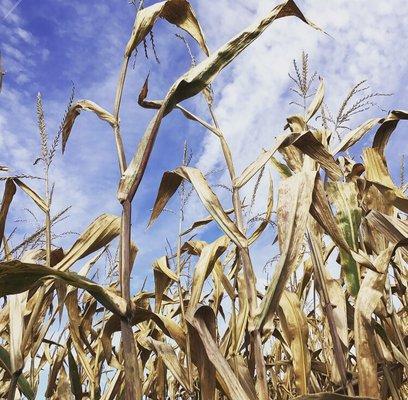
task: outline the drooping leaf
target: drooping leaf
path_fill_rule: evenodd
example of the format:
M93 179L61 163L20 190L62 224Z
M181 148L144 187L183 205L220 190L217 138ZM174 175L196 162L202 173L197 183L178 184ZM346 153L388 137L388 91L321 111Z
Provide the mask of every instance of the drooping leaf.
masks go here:
M5 186L0 211L0 244L3 240L3 238L5 230L6 221L10 205L14 196L16 192L16 187L12 179L7 179L5 183Z
M75 398L75 400L81 400L83 397L81 382L81 380L77 364L70 349L68 349L68 360L69 372L69 376L71 387L71 391L73 394Z
M156 312L160 311L163 296L170 285L171 281L178 282L178 278L176 274L169 268L168 258L164 256L156 260L153 264L154 277L155 285L155 310Z
M71 133L72 129L76 119L80 114L83 110L92 112L96 114L100 119L106 121L113 127L117 124L117 122L113 115L107 111L97 104L89 100L79 100L70 107L63 123L62 134L62 150L64 153L66 146L67 142Z
M299 136L300 137L293 141L293 145L304 153L316 161L324 168L325 168L330 177L331 177L335 180L341 177L342 173L341 169L334 159L332 155L328 152L320 141L316 139L316 138L311 131L307 131Z
M390 175L385 161L378 148L365 148L363 154L365 170L365 176L367 181L373 184L383 193L385 200L389 202L404 212L408 212L408 199L405 195L394 183Z
M188 229L181 233L183 234L180 235L184 236L188 234L194 230L198 228L206 225L214 221L213 217L210 215L207 216L194 222ZM225 210L225 212L228 216L229 215L234 212L234 209L227 209L229 210Z
M19 261L15 260L13 261L0 263L0 297L5 295L21 293L30 289L42 279L47 278L59 279L69 285L84 289L88 291L93 296L102 304L111 311L122 316L126 314L126 306L124 300L111 290L98 285L92 281L77 274L69 272L65 272L52 268L41 265L22 263Z
M381 125L377 131L374 138L373 144L373 148L377 149L380 155L384 157L384 151L390 137L396 128L400 120L408 120L408 112L403 110L395 110L391 111L387 117L379 121Z
M385 283L387 269L391 258L395 250L395 245L391 245L376 258L375 265L378 272L370 270L366 273L356 300L354 323L354 330L356 351L358 372L359 393L364 396L380 397L380 393L377 376L372 372L377 370L377 362L374 350L374 331L371 325L372 314L377 306L383 294Z
M211 272L220 256L226 249L229 243L229 239L224 235L213 242L205 246L204 247L201 252L200 257L195 267L193 277L190 299L187 311L187 313L193 313L196 309L198 303L199 303L203 287L205 280Z
M19 179L15 178L14 177L14 182L32 199L43 212L47 212L48 210L48 206L43 198L42 198L31 188L26 184Z
M234 373L227 361L222 355L215 341L215 338L211 330L212 319L214 318L212 309L208 307L202 306L194 313L187 317L190 324L196 331L199 338L206 353L208 358L215 368L218 378L222 380L221 386L227 392L225 393L230 399L249 400L254 400L256 399L251 399L243 388L237 377Z
M191 6L189 2L185 0L167 0L152 5L140 10L137 14L131 36L126 47L125 55L129 57L137 46L144 40L153 27L158 18L164 18L170 23L178 26L190 34L198 43L207 56L209 53L202 30Z
M120 229L121 221L120 217L107 214L103 214L94 220L76 241L70 249L66 253L64 257L54 268L65 272L77 261L98 250L104 247L120 234Z
M182 167L170 172L166 172L163 176L150 219L149 224L150 226L160 214L169 200L180 186L182 179L186 179L192 184L202 203L207 210L220 227L230 239L240 247L247 247L247 240L228 216L224 210L219 200L209 186L202 173L197 169L189 167Z

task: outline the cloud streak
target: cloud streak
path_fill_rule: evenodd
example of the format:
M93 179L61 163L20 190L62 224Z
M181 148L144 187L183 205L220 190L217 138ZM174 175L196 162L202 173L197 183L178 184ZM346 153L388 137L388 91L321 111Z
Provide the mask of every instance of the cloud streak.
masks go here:
M18 0L4 16L3 19L6 20L14 11L21 3L24 0Z

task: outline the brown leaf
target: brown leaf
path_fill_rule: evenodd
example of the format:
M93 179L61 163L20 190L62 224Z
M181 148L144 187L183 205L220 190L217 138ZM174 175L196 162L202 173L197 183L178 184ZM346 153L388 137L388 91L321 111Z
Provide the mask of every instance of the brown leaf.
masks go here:
M119 217L107 214L103 214L95 219L81 235L67 252L64 257L54 268L65 272L76 262L81 259L104 247L120 234L121 219Z
M408 212L408 199L400 189L393 182L388 170L385 160L380 152L381 148L365 148L363 154L365 170L365 176L367 181L375 185L383 194L386 200L387 200L396 207L405 212Z
M213 242L205 246L204 247L201 252L200 257L195 267L191 287L191 293L187 313L188 314L194 313L199 302L204 284L205 281L213 269L218 259L226 249L229 243L229 239L224 235Z
M298 298L296 294L285 290L282 294L279 304L278 313L286 341L290 345L292 356L293 370L295 378L295 383L297 390L300 394L307 394L308 390L311 371L311 359L307 343L308 339L308 329L307 320L303 312Z
M23 182L20 179L14 178L14 182L32 199L43 212L48 212L48 205L46 204L45 200L40 197L36 192Z
M87 100L79 100L70 107L63 123L62 134L62 151L65 151L66 144L68 140L74 124L76 119L83 110L92 112L96 114L100 119L106 121L113 127L117 124L117 122L113 115L101 107L97 104L91 101Z
M194 313L187 318L192 327L196 330L204 348L208 358L215 368L218 377L221 381L221 385L229 399L246 400L252 399L247 394L225 358L222 355L215 341L214 333L211 328L214 323L214 315L212 309L208 307L202 306Z
M136 18L132 32L131 37L128 42L125 53L126 57L130 57L135 48L143 41L152 29L158 18L164 18L170 23L176 25L190 34L198 43L207 56L209 53L204 37L203 33L192 8L189 2L185 0L167 0L152 5L141 10L137 13Z
M102 304L111 311L123 317L126 313L126 306L121 298L111 290L102 287L96 284L92 281L86 278L81 277L77 274L69 272L65 272L41 265L22 263L16 260L14 261L0 263L0 297L4 295L21 293L30 289L41 280L48 278L59 279L70 285L87 290L91 294Z
M16 192L16 187L12 179L7 179L5 183L5 186L0 211L0 243L2 243L5 230L5 227L8 213L10 205Z
M299 255L300 247L304 238L307 220L312 199L313 188L315 184L316 172L310 172L304 171L282 181L278 199L278 231L280 252L281 256L261 304L256 320L256 324L260 329L266 321L268 315L273 315L277 308L287 280L299 262Z
M239 230L226 213L223 208L217 197L211 189L208 184L202 173L197 169L189 167L181 167L171 172L166 172L163 176L153 209L149 223L149 227L163 210L169 200L180 186L182 179L186 179L192 184L204 206L220 227L230 239L240 247L247 247L247 239Z

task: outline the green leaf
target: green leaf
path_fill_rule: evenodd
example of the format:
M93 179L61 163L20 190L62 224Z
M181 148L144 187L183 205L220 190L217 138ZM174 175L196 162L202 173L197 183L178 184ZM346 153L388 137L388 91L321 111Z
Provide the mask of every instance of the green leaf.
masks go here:
M358 232L361 220L362 211L358 204L357 191L354 182L345 183L337 182L329 184L328 191L329 195L337 210L336 218L345 239L350 248L354 251L358 253ZM355 297L359 291L360 283L360 274L358 265L351 255L342 249L340 249L340 261L348 292Z
M18 387L23 394L30 400L34 400L35 398L35 394L29 383L22 373L18 379ZM8 351L2 346L0 344L0 364L11 376L11 366L10 355Z

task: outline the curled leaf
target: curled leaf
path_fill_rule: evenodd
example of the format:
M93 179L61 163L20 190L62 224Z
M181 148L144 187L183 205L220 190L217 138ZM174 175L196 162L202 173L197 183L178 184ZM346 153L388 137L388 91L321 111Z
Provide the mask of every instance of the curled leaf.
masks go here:
M96 114L100 119L106 121L113 127L117 124L117 122L113 115L101 107L97 104L91 101L87 100L79 100L70 107L63 123L62 134L62 151L65 151L66 144L69 138L72 129L76 119L83 110L92 112Z
M190 34L198 43L207 56L209 53L202 30L198 22L194 12L189 2L185 0L167 0L152 5L140 10L137 14L131 36L127 44L125 53L126 57L130 57L135 48L143 41L152 29L158 18L164 18L170 23L176 25Z

